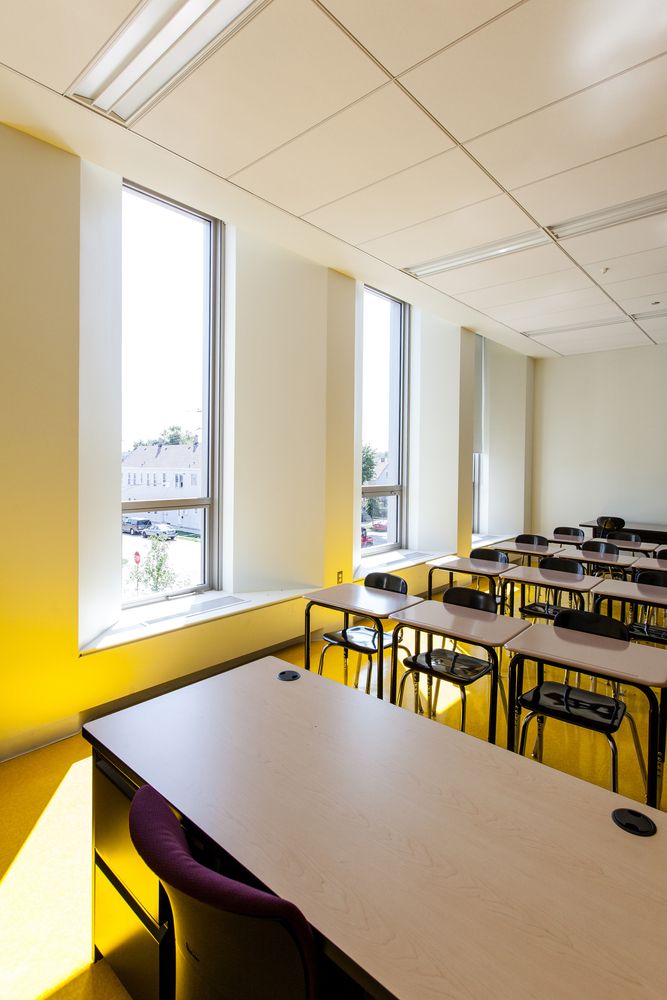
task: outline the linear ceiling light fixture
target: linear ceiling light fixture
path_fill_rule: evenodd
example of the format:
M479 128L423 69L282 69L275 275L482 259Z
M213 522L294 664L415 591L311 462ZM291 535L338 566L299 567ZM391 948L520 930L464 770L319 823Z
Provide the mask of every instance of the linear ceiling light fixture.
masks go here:
M430 276L473 264L491 260L517 252L551 243L551 239L541 230L534 230L510 239L501 240L483 245L435 260L405 268L408 273L419 278Z
M667 212L667 192L661 192L651 196L630 201L553 225L547 227L554 237L559 240L594 232L624 223L631 222Z
M662 319L667 318L667 309L656 310L654 311L650 311L632 314L632 318L636 321L640 323L643 321L655 319Z
M116 34L105 48L68 89L66 94L105 114L127 123L189 70L194 63L204 59L229 35L265 6L270 0L161 0L146 0Z
M623 316L594 321L586 321L578 323L565 325L558 327L545 328L528 331L517 331L530 338L539 337L543 337L554 334L566 333L626 324L631 323L631 320L627 317Z

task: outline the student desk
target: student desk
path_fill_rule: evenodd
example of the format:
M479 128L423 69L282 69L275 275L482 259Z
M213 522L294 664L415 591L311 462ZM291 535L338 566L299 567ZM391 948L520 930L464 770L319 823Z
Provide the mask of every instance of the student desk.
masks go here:
M656 608L667 608L667 587L653 586L622 580L603 580L595 589L594 598L596 611L601 610L603 605L607 604L607 613L611 615L611 606L613 601L621 601L621 618L625 622L625 607L626 603ZM637 622L632 622L629 626L631 637L640 641L655 642L667 645L667 629L656 625L642 625Z
M273 891L293 901L325 940L328 953L356 971L372 996L416 1000L447 998L516 1000L524 983L536 997L560 998L599 996L660 1000L664 997L664 933L667 920L667 817L646 808L659 827L658 836L646 839L627 835L609 816L616 807L637 807L632 801L403 710L302 670L297 681L282 684L276 674L289 665L269 656L85 725L84 734L94 747L95 773L128 808L129 801L98 768L102 765L131 795L135 786L148 781L175 806L186 829L213 854L222 848ZM124 868L109 886L121 909L143 912L137 933L153 922L138 901L134 882L126 898L121 893L139 858L117 854ZM114 923L115 951L106 949L106 928L96 922L96 946L111 962L129 952L120 921ZM104 797L96 794L95 846L104 834ZM114 833L127 844L126 815ZM134 1000L157 1000L157 994L136 994Z
M625 570L633 566L636 561L636 556L619 552L618 555L578 549L573 547L564 549L559 553L560 557L574 559L584 563L603 565L611 567L616 567Z
M507 582L521 584L521 605L525 605L525 590L526 586L551 588L568 592L586 594L590 593L600 582L600 578L587 574L577 574L526 566L515 566L504 571L502 575L503 585ZM510 615L514 615L514 589L510 587Z
M431 601L424 601L418 605L395 613L389 619L400 626L394 630L392 648L390 701L396 703L399 634L406 626L418 633L425 632L431 637L435 635L471 643L484 649L489 656L492 667L492 681L489 712L488 742L495 743L498 678L498 655L496 650L528 626L525 621L475 609Z
M342 612L344 616L343 628L348 629L350 615L370 619L378 631L377 668L377 697L383 700L383 629L382 620L387 618L394 612L408 606L422 602L421 598L355 584L341 584L302 595L307 602L305 612L305 645L304 664L306 670L310 671L311 649L311 609L316 606Z
M651 558L642 557L644 558L639 558L633 563L632 568L633 576L642 571L646 570L667 572L667 559Z
M455 573L485 577L489 580L489 589L492 596L496 596L496 580L503 570L507 568L507 564L484 559L473 559L466 557L448 557L427 563L430 568L428 576L428 600L432 599L433 593L432 580L435 572L441 570L449 573L449 587L453 586Z
M659 546L656 542L643 541L637 542L613 538L607 539L618 547L622 551L628 551L649 554L654 552ZM578 549L585 540L578 541L571 536L553 533L549 538L550 541L559 542L567 546L576 545Z
M656 806L661 781L665 750L665 729L667 721L667 651L633 642L628 642L540 623L533 625L505 644L507 650L513 654L509 669L508 722L508 749L513 751L521 710L517 699L522 690L524 661L529 660L572 669L587 674L632 685L641 691L647 699L649 711L647 751L647 803ZM654 693L651 688L660 688L660 703Z
M630 531L639 534L643 541L655 542L661 545L667 545L667 525L654 524L638 522L626 522L622 530ZM602 531L597 524L597 519L579 522L579 527L592 529L594 537L598 537Z

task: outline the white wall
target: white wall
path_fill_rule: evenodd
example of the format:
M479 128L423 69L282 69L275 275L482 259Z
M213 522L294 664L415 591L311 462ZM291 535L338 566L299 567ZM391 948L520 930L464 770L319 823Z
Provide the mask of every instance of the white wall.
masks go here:
M533 527L544 532L558 525L574 525L603 514L619 515L629 520L667 524L667 465L664 459L664 436L667 425L667 345L655 346L535 362L535 413L534 434Z
M482 495L480 527L482 533L495 535L514 534L527 529L530 524L530 476L525 474L530 468L532 441L532 360L486 339L484 346L484 384L485 388L484 423L484 440L485 488Z
M245 233L236 232L236 286L226 292L235 295L235 328L226 330L226 337L234 337L234 423L224 427L225 447L233 450L233 490L235 495L233 517L234 551L232 567L226 564L225 589L245 591L321 585L324 575L324 516L326 445L325 440L327 379L327 269Z

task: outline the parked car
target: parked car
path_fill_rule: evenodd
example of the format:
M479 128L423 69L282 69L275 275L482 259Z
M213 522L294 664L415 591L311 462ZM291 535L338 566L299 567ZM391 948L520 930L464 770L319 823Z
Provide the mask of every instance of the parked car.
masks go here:
M142 532L144 537L157 537L166 540L173 540L176 535L176 529L172 526L166 523L153 523Z
M387 519L381 519L373 521L372 526L372 530L379 532L387 532Z
M361 548L367 547L373 545L373 539L368 536L366 527L361 527Z
M141 534L145 534L146 530L151 527L152 523L150 519L140 518L124 515L122 518L122 532L132 535Z

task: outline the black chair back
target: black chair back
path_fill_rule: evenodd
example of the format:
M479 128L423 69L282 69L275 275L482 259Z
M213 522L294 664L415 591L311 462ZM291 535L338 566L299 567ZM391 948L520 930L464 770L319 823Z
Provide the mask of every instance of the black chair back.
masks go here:
M575 540L579 541L583 541L584 537L584 533L583 529L567 526L559 526L554 529L554 534L570 536Z
M657 559L667 561L667 548L664 548L656 551L655 556Z
M472 550L471 549L469 558L483 560L492 561L504 564L509 564L509 557L507 553L493 548L476 548Z
M646 570L637 573L635 581L638 584L643 584L649 586L667 587L667 572L658 570Z
M444 591L443 596L443 603L448 604L471 608L482 611L486 611L495 614L497 611L497 604L495 598L486 592L474 590L463 587L451 587Z
M582 563L574 559L558 557L559 556L546 556L539 559L539 569L550 570L581 575L584 573L584 568Z
M406 581L399 576L381 572L372 572L365 577L364 582L364 586L371 588L394 592L404 595L408 595L408 586Z
M602 554L613 555L618 555L620 550L614 543L598 539L592 539L583 543L581 547L582 552L584 551L595 552Z
M516 536L516 542L519 544L541 545L548 546L548 539L544 536L533 534L521 534Z
M606 537L606 533L611 530L622 530L625 526L625 521L622 517L603 515L596 519L598 528L602 529L603 537Z
M622 640L629 641L629 634L627 626L619 620L591 612L571 609L565 609L558 613L554 621L554 626L569 629L585 632L591 634Z
M641 542L641 536L636 533L617 530L607 531L605 536L607 539L614 540L623 540L631 542Z

